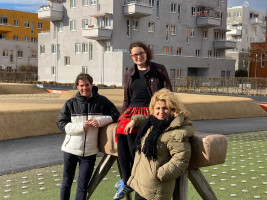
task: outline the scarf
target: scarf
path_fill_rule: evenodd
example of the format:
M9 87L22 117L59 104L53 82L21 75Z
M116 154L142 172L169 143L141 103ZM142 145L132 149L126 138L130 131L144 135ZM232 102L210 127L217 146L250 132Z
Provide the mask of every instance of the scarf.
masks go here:
M142 126L138 131L137 133L136 144L136 149L139 153L140 155L141 151L144 153L148 160L156 160L157 158L157 142L158 138L162 135L164 131L170 124L173 120L175 118L171 116L169 119L165 120L159 120L153 116L152 115L147 118ZM141 150L141 141L142 139L145 135L147 131L152 125L152 129L151 131L148 135L145 141L143 148Z

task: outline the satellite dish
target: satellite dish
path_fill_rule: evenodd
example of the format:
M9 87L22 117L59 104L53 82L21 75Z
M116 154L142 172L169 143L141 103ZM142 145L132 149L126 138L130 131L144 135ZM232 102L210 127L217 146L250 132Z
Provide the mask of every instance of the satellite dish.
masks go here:
M243 7L249 7L249 3L250 2L246 1L243 3Z

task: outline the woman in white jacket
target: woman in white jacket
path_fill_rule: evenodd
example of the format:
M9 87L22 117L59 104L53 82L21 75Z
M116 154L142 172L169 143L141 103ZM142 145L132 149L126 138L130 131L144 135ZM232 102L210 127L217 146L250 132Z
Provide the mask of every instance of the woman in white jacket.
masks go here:
M69 200L70 196L71 187L74 177L77 164L79 163L79 172L77 184L77 189L75 199L78 200L86 200L87 187L93 171L97 153L99 152L98 145L98 134L99 128L113 122L116 122L120 113L112 102L105 97L98 94L98 88L93 85L93 80L91 76L87 74L80 74L76 79L75 83L77 87L78 91L75 97L66 101L61 111L57 121L57 125L62 132L66 134L66 136L61 149L64 151L64 162L63 179L60 192L60 200Z

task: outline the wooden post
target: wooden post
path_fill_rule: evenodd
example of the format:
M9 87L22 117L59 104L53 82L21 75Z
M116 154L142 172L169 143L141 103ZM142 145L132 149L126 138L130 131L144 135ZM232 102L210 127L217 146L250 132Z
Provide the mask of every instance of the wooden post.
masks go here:
M95 190L98 185L106 175L109 171L114 162L115 162L117 158L118 157L106 154L105 154L100 162L97 167L95 171L93 176L90 181L87 190L87 197L86 199L88 200L91 196Z
M217 198L214 193L207 181L199 169L190 169L189 172L189 178L191 182L199 194L202 198L204 200L217 200Z
M175 188L174 191L173 196L173 200L187 200L188 192L188 172L187 170L184 174L177 179L176 180Z

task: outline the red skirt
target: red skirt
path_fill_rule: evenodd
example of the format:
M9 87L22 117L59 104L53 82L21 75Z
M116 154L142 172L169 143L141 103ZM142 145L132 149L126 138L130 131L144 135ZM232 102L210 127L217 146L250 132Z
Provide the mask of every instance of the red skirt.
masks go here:
M121 115L118 120L116 130L116 134L124 134L124 130L126 126L130 121L131 120L131 116L136 115L140 115L140 114L145 116L149 116L149 111L148 107L128 107ZM138 131L138 130L139 129L135 128L131 131L134 133Z

